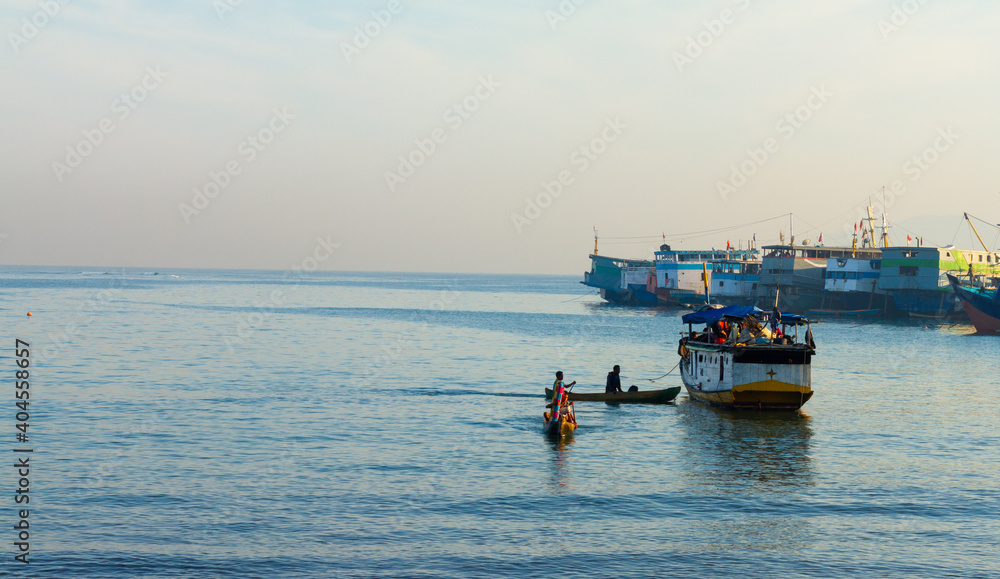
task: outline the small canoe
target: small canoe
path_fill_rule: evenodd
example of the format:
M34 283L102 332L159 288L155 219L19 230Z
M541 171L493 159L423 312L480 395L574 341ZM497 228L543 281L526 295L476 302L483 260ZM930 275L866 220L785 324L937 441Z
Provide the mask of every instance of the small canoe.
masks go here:
M563 437L571 435L577 427L577 425L564 417L561 417L558 421L545 420L543 423L543 430L548 436Z
M581 401L624 403L636 403L655 404L668 403L674 400L680 391L680 386L663 389L632 392L600 393L589 393L569 392L569 398L570 402ZM553 390L546 388L546 397L551 398Z

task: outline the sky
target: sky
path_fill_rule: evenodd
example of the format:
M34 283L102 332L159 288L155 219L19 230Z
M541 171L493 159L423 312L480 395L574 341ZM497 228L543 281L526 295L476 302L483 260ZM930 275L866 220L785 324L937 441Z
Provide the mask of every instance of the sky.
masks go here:
M894 242L923 235L927 244L974 246L960 219L963 212L1000 224L1000 41L1000 4L978 0L683 1L579 0L282 2L273 0L139 2L128 0L0 0L0 175L0 264L173 268L286 269L305 262L322 270L362 270L577 274L587 269L597 227L601 254L645 258L664 240L679 249L721 247L755 237L759 245L775 242L791 228L797 240L844 245L870 199L886 206ZM995 249L997 231L977 222L984 239Z

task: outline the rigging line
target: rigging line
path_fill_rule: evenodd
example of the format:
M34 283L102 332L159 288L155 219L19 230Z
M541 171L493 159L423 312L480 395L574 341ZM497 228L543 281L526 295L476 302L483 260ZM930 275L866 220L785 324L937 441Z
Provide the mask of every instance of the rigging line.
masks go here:
M580 299L588 297L594 297L595 295L599 295L599 290L596 294L592 292L589 292L568 300L564 300L560 303L565 303L579 300Z
M955 233L951 241L951 245L954 245L958 235L961 229L964 222L962 219L959 223Z
M680 363L679 359L676 365L669 371L665 374L656 378L652 379L644 379L651 382L654 382L663 378L669 375L673 370L677 368Z
M842 218L842 216L849 214L850 210L840 213L823 223L819 226L813 229L807 230L806 233L807 233L816 229L820 229L833 222L837 220Z
M977 217L966 212L965 214L980 221L981 222L988 225L993 228L998 229L1000 229L1000 226L997 225L989 222Z
M813 226L807 221L796 214L792 214L793 216L802 221L812 228L805 231L804 233L808 233L814 231L819 228Z
M683 233L676 233L666 237L670 238L690 237L696 235L705 235L719 232L723 232L750 226L787 217L788 213L770 218L743 224L736 225L713 229ZM601 239L659 239L662 237L658 236L642 237L605 237Z
M913 234L914 237L919 238L925 239L925 236L924 236L906 228L894 222L891 222L890 225L892 227L901 229L906 232ZM932 241L932 245L939 247L944 247L943 246Z

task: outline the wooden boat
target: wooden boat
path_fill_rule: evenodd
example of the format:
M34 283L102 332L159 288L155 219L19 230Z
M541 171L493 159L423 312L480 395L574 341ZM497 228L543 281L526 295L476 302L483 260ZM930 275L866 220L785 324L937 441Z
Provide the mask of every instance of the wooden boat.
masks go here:
M597 393L585 393L569 392L569 401L582 401L620 403L634 403L657 404L668 403L674 400L680 391L680 386L663 389L633 392ZM551 398L553 390L546 388L546 398Z
M543 432L547 435L557 437L564 437L572 435L578 425L563 414L558 420L544 420L543 425Z
M546 407L551 410L544 412L543 423L543 430L547 435L555 437L565 437L571 435L577 427L577 423L574 406L568 395L569 391L563 386L561 380L554 385L559 389L558 393L549 389L549 396L550 402Z
M752 307L730 306L683 315L682 320L689 325L689 330L681 340L678 351L683 382L692 399L728 408L770 410L797 410L814 395L811 386L811 357L816 353L808 319L789 314L781 314L782 337L773 338L766 326L769 314ZM714 328L719 321L729 322L731 330L725 339L710 332L691 332L692 324L704 324ZM807 327L804 341L798 341L798 328L801 324ZM794 330L794 336L787 335L790 327Z

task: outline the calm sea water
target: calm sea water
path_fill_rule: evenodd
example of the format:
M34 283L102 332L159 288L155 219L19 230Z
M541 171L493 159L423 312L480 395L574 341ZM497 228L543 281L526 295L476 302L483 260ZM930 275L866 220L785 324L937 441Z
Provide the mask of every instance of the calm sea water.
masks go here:
M4 387L0 451L31 446L29 565L14 561L16 468L2 469L4 572L34 577L640 577L664 576L993 577L1000 575L1000 338L973 336L969 324L828 322L815 326L814 397L799 414L731 413L692 403L683 392L673 406L578 405L579 431L567 444L552 443L541 434L542 391L559 368L583 390L602 390L604 374L616 363L623 366L623 384L645 388L681 385L676 374L651 382L675 366L680 311L606 306L574 277L422 274L317 273L301 280L275 272L186 270L156 272L55 268L0 268ZM30 342L32 364L29 443L15 441L14 339Z

